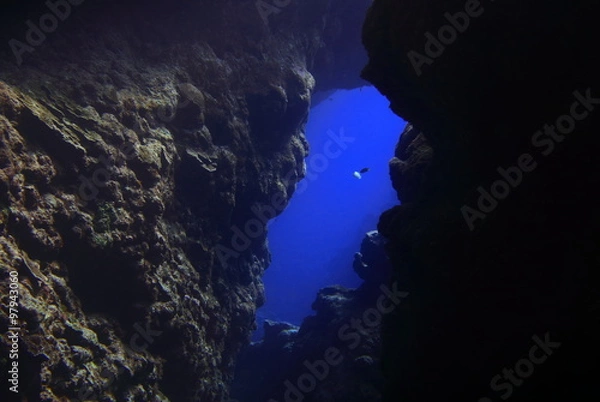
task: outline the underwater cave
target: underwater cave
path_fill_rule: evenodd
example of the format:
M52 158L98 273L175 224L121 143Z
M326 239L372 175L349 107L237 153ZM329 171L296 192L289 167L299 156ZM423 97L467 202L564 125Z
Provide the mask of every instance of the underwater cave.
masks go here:
M591 0L522 1L450 0L232 0L228 1L106 0L7 0L0 9L0 401L39 402L248 402L597 401L600 353L599 216L594 190L600 183L595 161L600 149L600 59L597 54L599 4Z

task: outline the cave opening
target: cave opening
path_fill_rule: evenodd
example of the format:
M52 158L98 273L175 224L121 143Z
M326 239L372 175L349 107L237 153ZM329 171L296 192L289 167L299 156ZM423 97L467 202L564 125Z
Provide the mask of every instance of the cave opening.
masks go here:
M366 233L376 229L379 216L383 211L399 203L390 182L388 165L399 137L406 123L389 109L387 100L373 87L366 86L350 90L339 90L325 96L312 107L306 129L306 136L311 148L306 161L306 176L300 183L286 210L268 224L268 238L272 261L264 276L266 303L257 313L257 328L252 337L253 342L263 338L265 320L284 321L299 327L304 319L314 313L311 306L319 289L333 284L355 289L363 282L353 270L353 259ZM354 174L364 168L370 169L358 176Z

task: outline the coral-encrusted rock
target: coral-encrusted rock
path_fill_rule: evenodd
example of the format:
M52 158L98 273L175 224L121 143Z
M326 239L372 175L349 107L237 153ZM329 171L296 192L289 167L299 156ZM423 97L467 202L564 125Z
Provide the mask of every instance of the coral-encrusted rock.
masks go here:
M385 251L385 247L386 239L377 231L372 231L367 233L361 244L361 251L356 253L354 257L353 268L360 278L364 280L367 286L378 286L383 283L386 283L391 272L391 265L388 257Z
M3 46L0 63L0 290L7 295L9 272L18 271L20 281L21 365L21 396L32 401L121 400L224 401L235 358L253 328L255 309L265 301L261 276L270 258L265 242L265 222L282 211L303 174L308 147L303 134L316 77L323 76L323 90L338 85L331 72L342 65L353 77L344 81L346 86L360 85L360 59L344 60L350 49L335 51L344 34L360 30L352 7L365 10L369 0L292 2L263 21L253 0L221 2L205 1L94 1L71 7L70 16L40 44L15 53ZM27 41L28 18L35 22L50 10L42 4L39 9L22 6L15 13L2 9L2 33L18 41ZM0 345L2 372L6 369L9 344L3 336ZM1 333L10 325L5 308L0 313ZM333 63L318 63L316 55L323 55Z

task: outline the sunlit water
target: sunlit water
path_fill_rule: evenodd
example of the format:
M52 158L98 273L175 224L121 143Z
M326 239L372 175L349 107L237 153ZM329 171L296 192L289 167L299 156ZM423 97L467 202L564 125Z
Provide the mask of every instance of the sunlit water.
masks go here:
M312 109L306 129L307 138L310 144L310 156L306 159L307 177L298 184L297 191L284 212L268 224L269 245L272 255L272 263L264 275L267 302L257 313L258 329L252 339L260 340L264 319L280 320L299 325L306 316L312 314L311 305L319 288L335 284L356 287L362 282L352 269L353 256L367 231L375 229L380 212L398 203L389 178L388 161L392 156L400 134L406 123L389 110L387 100L372 86L350 91L338 91ZM353 173L365 167L370 169L359 180Z

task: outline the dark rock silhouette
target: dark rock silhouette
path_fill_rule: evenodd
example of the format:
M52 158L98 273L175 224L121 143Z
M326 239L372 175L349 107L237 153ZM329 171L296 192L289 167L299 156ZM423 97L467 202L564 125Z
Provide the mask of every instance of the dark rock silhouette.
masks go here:
M600 145L600 84L594 38L598 36L598 4L587 1L474 2L452 1L399 2L375 0L365 23L363 39L370 59L362 74L389 98L393 110L414 125L402 137L389 171L403 205L383 213L378 230L389 239L388 250L394 265L393 277L407 286L406 308L385 317L383 341L383 364L386 380L385 401L528 401L597 400L597 386L600 322L596 306L599 300L597 235L599 220L596 198L588 195L600 184L594 161ZM461 33L450 24L467 6L477 10ZM544 359L535 339L547 340L554 345L561 345ZM533 349L542 358L533 364L529 352ZM437 46L439 32L447 36ZM426 57L414 62L415 52Z

